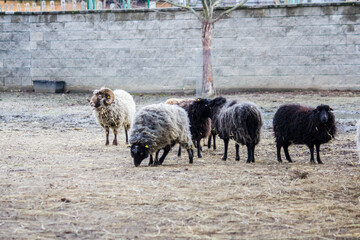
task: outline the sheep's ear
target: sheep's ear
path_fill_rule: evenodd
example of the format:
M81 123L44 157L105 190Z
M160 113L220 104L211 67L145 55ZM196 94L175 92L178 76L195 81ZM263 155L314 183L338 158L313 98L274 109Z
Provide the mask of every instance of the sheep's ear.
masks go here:
M330 107L330 109L329 107L330 111L333 111L333 108Z
M317 108L316 108L312 110L314 111L312 112L317 112Z

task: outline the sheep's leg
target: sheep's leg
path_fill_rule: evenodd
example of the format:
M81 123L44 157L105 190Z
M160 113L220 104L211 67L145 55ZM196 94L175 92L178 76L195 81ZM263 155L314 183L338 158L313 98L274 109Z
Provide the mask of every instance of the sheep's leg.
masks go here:
M193 162L193 150L189 148L190 149L187 149L188 154L189 158L189 163L192 164Z
M113 145L118 145L117 139L117 135L118 133L117 129L113 129L114 135Z
M252 161L254 164L255 160L255 154L254 156L255 152L255 145L252 145Z
M289 154L288 150L289 144L286 144L283 146L285 155L287 160L289 161L287 162L292 162L292 161Z
M156 152L154 164L155 166L160 165L159 160L158 162L158 157L160 150L159 150Z
M105 145L109 145L109 132L110 132L109 128L105 128L106 132L106 141Z
M281 154L281 149L282 145L279 143L276 144L277 150L277 159L279 163L282 163Z
M199 141L195 141L194 139L193 144L196 148L200 149L201 152L202 150L202 146L201 148L200 139Z
M224 141L224 154L222 158L223 161L224 159L224 162L227 158L227 154L228 148L229 138L225 138L223 139Z
M197 140L197 147L198 145L197 152L198 158L202 158L201 151L200 140Z
M238 161L240 160L239 151L239 144L235 143L236 156L235 160Z
M213 149L216 150L216 134L212 134L213 138Z
M158 158L160 150L159 150L156 152L155 159L158 160Z
M149 164L149 166L153 165L153 158L151 153L150 158L148 166Z
M249 144L245 145L247 146L248 156L247 161L245 162L250 163L252 162L252 146Z
M159 160L159 161L160 166L163 162L165 158L168 154L171 149L170 145L166 146L166 148L165 146L164 151L162 155Z
M211 139L212 141L211 137L212 139L212 134L210 134L210 136L208 138L208 149L212 148L211 147Z
M317 159L318 164L323 164L323 163L320 158L320 144L316 144Z
M179 145L178 153L178 157L182 156L181 155L181 145Z
M126 143L127 145L128 143L128 131L126 130L129 130L125 127L124 126L125 131Z
M311 159L310 157L310 162L311 164L315 164L314 155L314 145L310 145L308 146L310 150L310 151Z

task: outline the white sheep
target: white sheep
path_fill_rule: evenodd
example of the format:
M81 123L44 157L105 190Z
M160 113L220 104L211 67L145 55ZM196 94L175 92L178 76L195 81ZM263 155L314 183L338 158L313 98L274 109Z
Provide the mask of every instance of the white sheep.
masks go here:
M97 121L106 131L106 142L105 146L109 144L109 131L110 127L113 131L114 135L113 145L118 145L117 139L118 129L123 126L125 130L126 140L126 145L128 142L128 133L127 133L131 126L134 118L136 106L132 96L127 92L120 89L112 91L111 89L102 87L100 90L95 90L93 93L92 99L90 100L90 104L93 108L93 113Z
M153 104L142 108L136 115L134 123L130 132L131 155L134 160L134 164L136 167L140 165L142 161L150 155L150 160L149 164L161 165L172 146L178 143L188 150L189 158L189 163L193 162L192 142L189 121L186 111L177 105L170 105L161 103L159 104ZM159 160L157 158L158 152L163 149L165 151ZM156 153L155 162L153 162L152 154Z

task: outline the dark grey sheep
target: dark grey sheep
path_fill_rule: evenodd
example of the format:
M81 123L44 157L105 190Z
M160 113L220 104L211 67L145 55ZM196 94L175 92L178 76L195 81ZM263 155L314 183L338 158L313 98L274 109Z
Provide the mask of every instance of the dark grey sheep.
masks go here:
M153 164L152 158L152 154L156 153L155 165L161 165L172 146L178 143L187 149L189 156L189 163L193 162L192 142L188 117L186 111L177 105L170 105L162 103L156 104L149 105L143 108L136 114L134 123L130 132L131 156L133 157L135 166L139 166L143 159L147 158L150 154L150 164ZM157 158L158 152L163 149L165 151L159 161Z
M213 115L212 117L215 128L220 138L224 140L224 151L223 160L227 160L227 152L229 139L235 140L236 158L237 162L240 158L239 153L239 144L245 145L247 146L248 154L247 163L254 162L255 160L254 156L255 146L259 143L260 139L261 128L263 124L261 112L254 103L246 102L242 102L240 103L235 100L228 102L222 97L214 98L211 103Z

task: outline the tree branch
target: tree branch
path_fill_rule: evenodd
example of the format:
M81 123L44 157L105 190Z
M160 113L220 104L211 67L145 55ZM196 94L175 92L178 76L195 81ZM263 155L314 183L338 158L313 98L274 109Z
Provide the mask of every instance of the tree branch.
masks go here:
M204 20L210 20L210 18L209 18L211 13L209 9L209 4L208 6L207 0L200 0L202 1L203 9L204 16Z
M223 0L215 0L211 3L211 7L214 7L215 6Z
M242 2L227 10L221 13L218 17L211 21L212 25L213 24L218 21L223 17L236 9L244 5L248 0L243 0Z
M195 15L200 22L202 22L202 19L200 15L191 7L190 6L186 6L174 3L170 1L166 0L162 0L162 1L170 4L177 7L188 10L189 11Z

